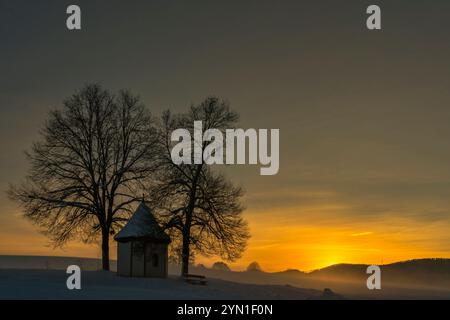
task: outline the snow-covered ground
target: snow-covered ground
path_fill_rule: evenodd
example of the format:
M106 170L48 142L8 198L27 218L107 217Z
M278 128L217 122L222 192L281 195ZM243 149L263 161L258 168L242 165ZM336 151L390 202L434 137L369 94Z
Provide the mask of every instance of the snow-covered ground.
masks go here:
M167 279L143 278L125 278L116 276L115 272L93 271L83 271L81 278L81 290L68 290L66 284L67 275L64 270L0 269L0 299L322 299L331 297L318 290L296 288L292 286L244 284L209 278L207 286L187 284L176 276L171 276ZM332 299L338 296L331 296Z
M189 284L181 280L176 274L180 267L171 266L169 271L172 273L168 279L144 278L130 278L118 277L115 272L97 271L101 266L99 259L60 257L31 256L0 256L0 299L184 299L332 299L341 298L336 294L324 294L324 290L302 289L287 285L273 284L261 284L241 283L208 277L208 282L206 286ZM81 290L67 290L66 281L69 275L65 273L68 265L77 265L82 269L81 280ZM116 270L116 262L111 260L111 269Z
M197 267L191 267L190 271L195 274L206 275L209 284L205 286L187 284L179 279L180 266L169 265L170 279L125 278L117 277L114 271L116 267L115 261L111 261L111 272L98 271L101 266L99 259L60 257L30 256L0 256L0 299L307 299L340 298L337 294L324 295L324 289L328 288L348 299L450 299L450 289L444 280L441 287L420 286L412 284L383 282L381 290L367 290L365 278L353 282L341 279L317 279L299 271L290 271L274 273L258 272L236 272ZM67 275L65 271L68 266L73 264L80 266L82 271L82 289L78 291L69 291L66 286ZM410 277L417 277L417 273Z

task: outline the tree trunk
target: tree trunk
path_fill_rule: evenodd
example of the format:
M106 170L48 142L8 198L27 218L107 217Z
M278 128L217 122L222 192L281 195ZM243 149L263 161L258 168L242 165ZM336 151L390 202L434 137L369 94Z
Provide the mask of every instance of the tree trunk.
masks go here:
M183 244L181 262L181 275L183 276L187 276L185 275L189 274L189 235L183 235Z
M183 238L182 245L182 276L186 276L189 272L190 252L190 235L192 219L192 211L189 211L189 207L187 212L186 213L186 220L184 225L182 234Z
M196 196L197 184L202 168L202 164L196 167L196 173L193 180L192 186L189 197L189 202L188 206L186 210L186 220L183 228L183 232L182 263L182 276L187 275L189 270L190 254L190 235L192 220L194 209Z
M103 230L102 233L102 268L104 271L108 271L110 270L109 255L109 235L108 231Z

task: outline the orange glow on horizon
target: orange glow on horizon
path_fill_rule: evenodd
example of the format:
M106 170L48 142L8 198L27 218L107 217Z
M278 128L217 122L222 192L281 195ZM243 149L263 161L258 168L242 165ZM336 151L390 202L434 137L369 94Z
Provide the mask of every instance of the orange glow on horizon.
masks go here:
M402 221L401 223L394 218L381 223L361 226L357 223L339 225L334 220L329 223L318 223L303 221L291 221L287 219L278 220L276 214L264 212L247 212L245 215L249 222L252 236L250 240L246 251L241 259L233 263L228 263L233 270L245 270L246 266L253 261L257 261L265 271L273 272L288 269L298 269L304 271L308 271L339 263L384 264L399 261L420 258L450 258L450 254L438 245L431 246L417 242L417 229L429 237L439 238L440 235L445 235L448 229L446 225L435 224L425 227L409 222ZM101 254L99 246L95 244L88 245L75 241L70 243L63 249L53 249L49 244L47 238L36 231L35 227L19 216L15 215L16 230L1 230L2 238L7 237L9 241L0 241L0 254L5 255L75 256L80 257L100 258ZM196 262L209 266L216 261L220 261L220 257L198 257ZM116 256L116 246L112 240L110 256L113 260ZM401 229L394 228L393 225L402 225ZM285 212L288 217L290 212Z

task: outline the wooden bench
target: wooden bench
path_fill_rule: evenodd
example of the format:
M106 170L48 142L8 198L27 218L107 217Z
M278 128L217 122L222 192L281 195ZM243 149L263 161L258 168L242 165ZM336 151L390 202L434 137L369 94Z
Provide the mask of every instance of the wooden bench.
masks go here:
M191 284L198 285L207 285L207 281L205 276L201 275L188 274L183 277L186 282Z

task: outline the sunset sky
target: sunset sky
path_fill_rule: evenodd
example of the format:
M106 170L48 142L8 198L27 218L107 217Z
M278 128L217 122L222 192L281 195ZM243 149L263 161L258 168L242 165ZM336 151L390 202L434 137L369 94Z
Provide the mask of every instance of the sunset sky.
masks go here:
M378 264L415 258L450 257L450 26L450 1L376 1L382 9L382 31L367 31L365 10L371 1L76 1L82 9L82 31L70 32L65 27L67 1L1 1L0 9L0 254L58 255L100 257L99 246L71 243L63 249L53 250L35 227L21 217L19 208L5 197L8 184L22 182L28 166L23 152L35 141L50 109L60 106L63 99L88 82L98 82L111 89L129 88L140 95L147 107L156 115L166 108L179 111L211 94L226 98L240 115L242 128L280 128L280 170L277 176L259 176L259 166L233 166L226 168L227 176L246 190L244 203L252 237L243 258L229 265L241 270L253 261L258 261L264 270L275 271L291 268L309 270L341 262ZM197 262L209 265L220 258L199 258Z

